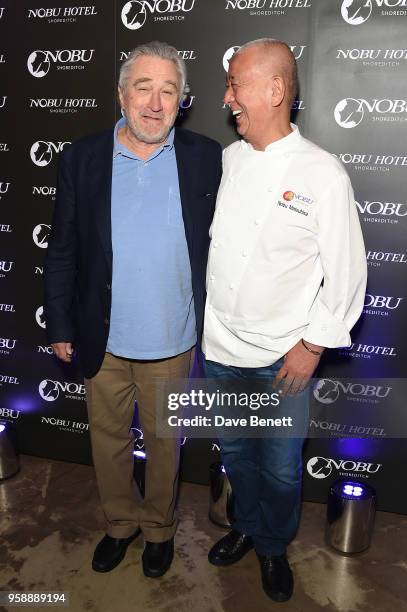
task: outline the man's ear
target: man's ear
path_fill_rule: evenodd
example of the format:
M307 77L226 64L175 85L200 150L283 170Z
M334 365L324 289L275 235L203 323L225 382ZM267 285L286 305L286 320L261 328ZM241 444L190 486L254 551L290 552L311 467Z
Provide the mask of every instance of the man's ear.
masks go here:
M278 75L272 77L271 89L272 93L271 97L272 105L275 106L280 106L285 96L286 90L285 83L282 77Z

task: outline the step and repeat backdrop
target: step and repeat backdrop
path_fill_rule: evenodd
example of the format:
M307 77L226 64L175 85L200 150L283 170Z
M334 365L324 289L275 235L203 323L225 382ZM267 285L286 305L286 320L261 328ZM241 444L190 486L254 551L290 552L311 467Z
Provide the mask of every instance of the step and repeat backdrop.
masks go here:
M84 385L76 362L67 367L56 361L46 340L42 301L43 264L55 200L56 171L60 152L80 136L113 126L119 115L115 88L120 66L135 45L155 38L173 44L188 65L190 92L179 109L178 124L215 138L225 146L237 139L231 118L222 101L228 61L243 42L265 36L286 40L298 61L301 89L293 107L293 117L303 134L340 158L352 179L365 240L369 270L369 279L363 315L353 332L351 347L327 352L312 397L316 407L304 453L304 498L325 502L329 486L339 476L354 477L376 487L380 509L407 513L406 467L407 451L401 427L398 436L377 417L383 405L390 411L407 364L406 251L407 210L405 184L407 162L406 141L407 120L406 65L407 0L119 0L108 2L99 0L0 0L0 420L14 423L22 452L76 462L91 463ZM209 464L218 458L217 440L185 439L183 445L183 478L197 482L208 482ZM143 449L142 434L135 423L136 448ZM364 410L363 426L356 414Z

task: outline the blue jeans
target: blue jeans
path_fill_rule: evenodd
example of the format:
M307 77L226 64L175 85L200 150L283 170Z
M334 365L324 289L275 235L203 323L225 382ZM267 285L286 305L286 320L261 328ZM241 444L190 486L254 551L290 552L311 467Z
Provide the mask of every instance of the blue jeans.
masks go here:
M305 437L264 438L241 438L237 439L223 438L219 440L223 463L232 488L234 499L234 519L233 528L241 533L252 536L256 552L267 557L283 554L297 531L300 513L302 473L302 448ZM204 359L204 370L207 379L224 378L269 379L271 385L283 362L282 358L273 365L259 368L247 368L228 366ZM304 437L308 426L308 390L301 392L300 414L296 415L303 424Z

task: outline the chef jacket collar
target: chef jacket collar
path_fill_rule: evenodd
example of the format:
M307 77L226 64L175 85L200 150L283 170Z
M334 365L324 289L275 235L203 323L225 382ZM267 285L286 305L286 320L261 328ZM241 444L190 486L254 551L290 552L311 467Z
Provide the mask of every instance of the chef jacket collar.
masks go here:
M282 138L277 140L266 146L265 151L258 151L254 149L251 144L246 141L242 139L241 142L241 148L253 151L256 153L280 153L285 151L290 150L298 144L301 137L299 129L297 125L290 123L291 129L292 127L292 132L286 136Z

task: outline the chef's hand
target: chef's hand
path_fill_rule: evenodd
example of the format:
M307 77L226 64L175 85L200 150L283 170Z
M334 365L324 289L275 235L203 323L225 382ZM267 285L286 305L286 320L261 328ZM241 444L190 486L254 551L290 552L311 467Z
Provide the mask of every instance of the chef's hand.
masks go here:
M321 355L315 355L305 348L301 340L291 348L284 357L284 363L276 375L273 385L275 388L280 390L282 395L294 395L304 390L313 374L320 360ZM311 350L322 354L325 348L305 341L307 347Z

